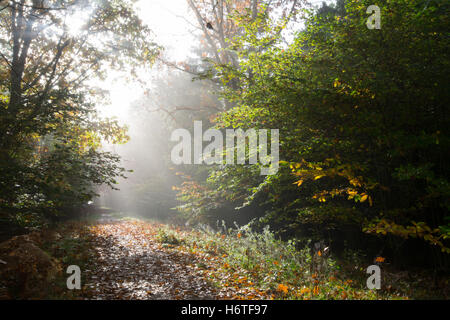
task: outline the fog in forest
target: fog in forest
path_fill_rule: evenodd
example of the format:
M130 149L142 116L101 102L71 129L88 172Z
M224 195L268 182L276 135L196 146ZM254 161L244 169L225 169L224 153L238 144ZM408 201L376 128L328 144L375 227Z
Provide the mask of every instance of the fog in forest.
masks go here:
M450 160L449 73L450 59L448 1L430 0L133 0L0 0L0 299L99 300L159 299L294 300L339 299L450 299ZM171 308L164 311L170 319L192 314L189 309Z
M100 188L100 198L95 201L98 205L120 211L125 213L160 219L165 219L166 215L170 215L176 205L176 192L171 188L180 182L177 172L177 166L171 164L170 156L171 148L174 144L170 140L171 132L179 127L190 129L189 123L195 119L195 113L186 112L182 113L176 110L195 108L201 99L214 94L208 87L206 81L193 81L193 75L162 65L158 70L158 78L152 81L152 87L144 94L131 102L128 108L128 114L120 119L128 128L129 142L123 145L113 145L105 146L105 149L121 156L123 166L128 170L133 170L125 175L129 178L118 180L117 191L109 188Z

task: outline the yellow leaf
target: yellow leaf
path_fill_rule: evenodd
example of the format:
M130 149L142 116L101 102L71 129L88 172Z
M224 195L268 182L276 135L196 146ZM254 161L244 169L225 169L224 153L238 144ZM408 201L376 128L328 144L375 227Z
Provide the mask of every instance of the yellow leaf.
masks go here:
M363 202L367 200L368 199L368 195L367 194L362 196L360 201Z
M317 180L325 176L323 175L319 175L315 177L314 180Z
M358 179L354 178L353 180L352 178L349 182L354 186L361 186L361 185Z
M300 180L296 182L293 184L297 184L298 188L299 187L302 185L303 181L304 180Z

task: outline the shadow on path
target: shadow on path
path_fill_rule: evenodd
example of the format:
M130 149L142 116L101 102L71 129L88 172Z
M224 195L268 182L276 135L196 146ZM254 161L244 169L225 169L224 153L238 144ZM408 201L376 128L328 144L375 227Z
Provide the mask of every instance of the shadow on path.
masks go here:
M155 229L149 224L138 221L129 221L119 220L106 213L99 218L98 223L90 227L90 239L93 259L89 269L83 271L83 279L85 292L89 295L88 299L100 299L104 300L119 299L214 299L217 293L195 270L194 266L196 262L194 257L188 254L167 251L158 243L154 241Z

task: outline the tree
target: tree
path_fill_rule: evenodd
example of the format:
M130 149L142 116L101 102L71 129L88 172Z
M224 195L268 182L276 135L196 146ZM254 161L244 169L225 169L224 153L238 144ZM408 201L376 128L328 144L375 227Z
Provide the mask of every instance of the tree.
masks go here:
M0 79L1 94L0 108L1 188L0 201L2 210L12 214L27 212L32 213L47 211L50 207L55 210L83 202L95 195L90 185L106 183L112 186L117 176L123 175L123 169L117 166L118 157L100 151L101 139L124 143L128 139L123 129L115 121L98 119L95 112L95 103L104 98L105 93L92 86L92 79L102 79L109 69L127 70L134 75L138 66L152 63L159 49L151 40L149 29L143 25L133 10L132 1L122 0L101 1L69 0L42 1L36 0L3 1L0 10L0 52L2 73Z
M244 28L236 23L235 15L247 16L249 24L256 21L259 15L267 15L278 10L276 14L282 18L285 24L296 15L297 11L301 8L302 2L297 0L291 1L280 0L267 2L258 0L234 1L227 1L223 0L213 1L199 0L201 1L188 0L189 6L194 13L197 20L197 26L202 32L203 37L206 41L205 45L212 54L215 62L219 64L230 65L237 67L239 63L236 53L230 50L230 41L233 37L238 36L243 34Z
M360 245L369 243L374 239L363 232L383 237L381 241L391 240L385 247L397 252L392 260L405 260L410 238L420 238L430 246L423 247L423 264L430 257L440 267L449 259L437 252L450 253L448 242L449 172L444 164L448 158L448 92L445 85L448 81L448 42L445 37L449 27L444 18L449 6L439 2L430 2L393 0L378 4L382 7L383 26L381 30L369 30L366 26L368 1L348 0L344 9L329 13L322 11L308 18L306 31L298 33L294 43L285 49L272 40L274 32L263 32L256 26L245 25L247 32L241 39L236 38L232 45L237 47L239 67L235 68L216 64L217 75L222 79L225 97L237 106L219 115L217 126L221 128L279 128L283 170L261 181L251 165L238 170L216 168L205 183L207 191L189 199L186 207L195 200L198 211L203 199L205 208L216 199L242 199L241 204L261 204L261 222L273 224L286 236L306 236L327 237L338 243L350 235ZM240 86L238 90L225 86L231 78L238 78ZM219 191L227 192L226 198Z

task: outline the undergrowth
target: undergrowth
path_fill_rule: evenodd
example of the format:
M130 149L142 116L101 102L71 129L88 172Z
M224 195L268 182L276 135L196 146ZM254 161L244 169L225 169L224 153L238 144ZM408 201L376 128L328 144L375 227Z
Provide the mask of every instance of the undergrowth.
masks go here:
M211 280L217 287L236 287L237 298L250 299L254 298L271 299L409 299L404 292L389 292L385 290L371 290L367 288L365 280L369 277L364 267L355 266L351 279L348 274L332 257L323 257L320 252L311 252L309 245L298 248L299 244L293 240L285 242L276 238L274 233L267 227L261 232L255 232L248 225L228 228L223 223L217 231L203 225L193 230L181 230L180 228L160 227L158 237L159 241L168 244L172 244L174 249L181 250L197 255L203 259L200 268L204 270L205 276ZM313 263L313 259L319 259L320 269L316 268ZM355 272L359 273L359 277L355 277Z

